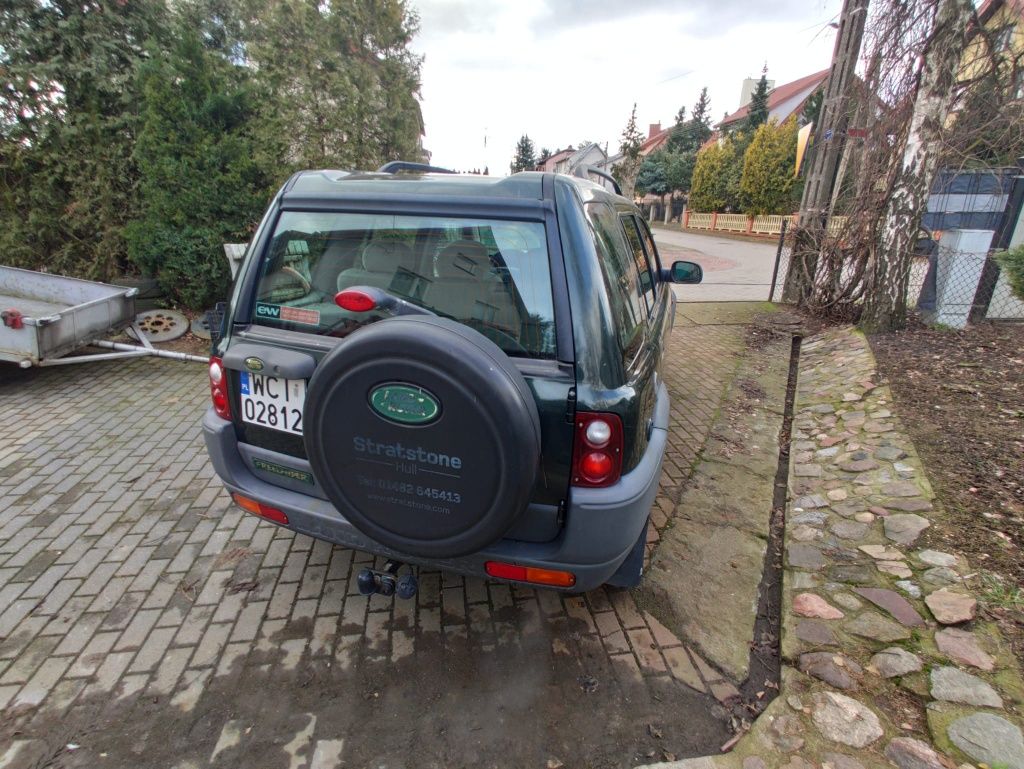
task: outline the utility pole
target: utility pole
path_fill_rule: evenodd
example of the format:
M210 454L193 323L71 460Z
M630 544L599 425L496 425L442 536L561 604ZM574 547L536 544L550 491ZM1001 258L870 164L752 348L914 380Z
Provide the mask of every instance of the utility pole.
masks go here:
M844 0L830 72L827 80L818 122L814 129L800 211L796 238L783 292L783 301L802 303L810 293L817 267L818 247L829 217L838 170L846 142L846 132L853 92L852 88L867 16L869 0Z

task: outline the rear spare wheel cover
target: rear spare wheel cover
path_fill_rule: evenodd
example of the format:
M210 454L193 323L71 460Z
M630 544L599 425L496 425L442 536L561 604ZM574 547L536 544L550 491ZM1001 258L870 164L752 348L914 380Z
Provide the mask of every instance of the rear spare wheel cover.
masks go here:
M540 454L540 426L535 401L522 375L500 348L480 334L456 322L427 316L403 316L376 322L352 334L321 361L309 384L304 414L304 438L312 470L331 502L360 531L383 545L410 555L439 558L473 553L500 538L526 508L537 478Z

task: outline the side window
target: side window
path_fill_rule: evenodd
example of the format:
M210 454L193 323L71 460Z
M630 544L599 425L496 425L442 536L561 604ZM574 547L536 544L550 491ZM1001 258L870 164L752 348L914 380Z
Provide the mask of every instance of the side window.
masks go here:
M653 306L654 300L655 277L644 249L641 232L635 218L631 215L620 215L635 263L639 278L640 289L649 309Z
M646 321L647 309L639 289L640 281L635 262L624 239L614 211L606 203L590 202L584 207L593 232L594 240L617 329L618 336L628 364L632 359L643 341L643 326Z
M654 272L655 278L657 284L657 277L662 266L660 260L660 255L647 224L641 219L639 221L642 237L647 250L651 268Z

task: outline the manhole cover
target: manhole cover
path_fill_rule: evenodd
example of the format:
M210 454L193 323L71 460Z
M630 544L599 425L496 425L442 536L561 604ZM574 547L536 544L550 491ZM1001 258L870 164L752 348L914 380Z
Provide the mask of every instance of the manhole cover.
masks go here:
M135 319L135 323L150 342L158 343L170 341L181 337L189 328L189 320L182 314L173 310L161 309L155 309L138 314Z
M190 327L191 333L196 336L205 340L211 340L212 337L207 312L192 320Z

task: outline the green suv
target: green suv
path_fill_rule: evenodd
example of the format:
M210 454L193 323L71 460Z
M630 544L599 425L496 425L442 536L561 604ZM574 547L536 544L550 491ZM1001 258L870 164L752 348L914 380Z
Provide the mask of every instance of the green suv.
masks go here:
M502 178L427 172L400 162L373 173L310 171L294 174L275 197L249 246L209 364L212 404L202 423L213 466L241 508L289 529L384 557L387 566L358 575L361 591L411 596L417 589L410 563L577 592L608 584L627 587L640 581L649 514L658 486L669 420L669 399L659 374L676 303L669 283L699 283L702 269L689 261L664 267L643 216L604 173L614 191L584 178L525 172Z

